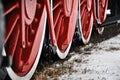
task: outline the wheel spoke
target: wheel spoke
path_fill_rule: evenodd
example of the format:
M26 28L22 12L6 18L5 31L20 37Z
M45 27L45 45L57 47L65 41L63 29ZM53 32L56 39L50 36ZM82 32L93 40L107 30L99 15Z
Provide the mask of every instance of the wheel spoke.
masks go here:
M9 3L5 4L8 6L5 6L4 10L5 8L4 12L4 15L6 15L10 13L15 10L15 9L19 7L18 3L16 2L12 2L14 3Z
M86 11L86 5L82 5L81 8L82 6L81 11L81 19L82 19L84 14Z
M19 15L16 15L12 16L12 17L8 23L6 24L8 24L6 28L8 29L6 29L6 33L5 44L7 42L9 38L15 27L19 18Z
M10 54L13 59L15 51L17 45L20 33L20 29L19 31L18 27L19 29L19 25L16 25L16 29L15 27L14 31L12 31L11 37L13 38L8 40L10 41L6 41L8 42L5 44L10 46L6 46L6 52L9 53L9 56ZM13 44L13 42L14 42L14 43Z
M62 18L64 17L60 17L57 22L56 24L58 24L56 26L58 27L55 27L55 33L57 42L58 41L60 30L62 22Z
M61 5L62 5L62 1L61 0L57 0L55 1L53 0L53 9L52 8L53 11Z
M54 25L55 27L59 19L62 12L61 8L57 8L59 9L54 10L54 15L53 13L54 18L53 16L54 20Z
M80 6L81 6L86 3L86 0L81 0L80 2Z

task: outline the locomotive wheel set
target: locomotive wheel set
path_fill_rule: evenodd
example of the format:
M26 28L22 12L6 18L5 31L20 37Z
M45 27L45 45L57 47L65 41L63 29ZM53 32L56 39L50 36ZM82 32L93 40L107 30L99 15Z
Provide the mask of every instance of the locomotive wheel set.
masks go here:
M0 73L0 74L4 74L8 73L9 77L14 80L28 80L31 78L35 71L40 58L41 57L42 49L45 46L51 54L57 54L57 55L60 59L64 59L68 55L72 42L74 34L75 36L76 30L79 35L79 36L74 38L82 38L76 43L81 43L81 41L85 44L89 42L94 23L96 27L95 27L99 34L102 34L104 28L98 27L99 26L105 21L106 17L106 12L108 4L108 0L8 0L10 1L3 0L3 4L4 10L3 14L5 18L5 26L6 32L4 41L5 45L3 49L3 54L6 55L10 55L12 59L12 66L8 68L5 68L5 69L4 73ZM1 10L1 6L0 4L0 8ZM0 15L2 14L0 11ZM51 49L48 48L50 47ZM47 53L42 53L45 54Z

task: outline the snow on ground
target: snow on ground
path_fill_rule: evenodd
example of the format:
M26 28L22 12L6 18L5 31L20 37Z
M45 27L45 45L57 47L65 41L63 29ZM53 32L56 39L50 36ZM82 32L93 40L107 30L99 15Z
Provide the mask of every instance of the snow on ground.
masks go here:
M90 44L89 44L83 48L80 48L79 52L77 53L73 52L69 54L72 54L73 56L71 58L63 63L63 66L67 66L68 70L64 69L66 70L66 72L62 74L57 78L60 80L120 80L120 35L119 35L115 37L97 44L96 45Z

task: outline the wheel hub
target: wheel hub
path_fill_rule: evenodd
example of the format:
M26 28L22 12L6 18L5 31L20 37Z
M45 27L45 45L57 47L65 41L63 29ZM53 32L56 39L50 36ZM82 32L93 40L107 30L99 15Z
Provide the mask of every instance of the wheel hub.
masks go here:
M31 24L34 18L36 10L37 1L35 0L25 0L25 6L26 18L26 22L27 24Z

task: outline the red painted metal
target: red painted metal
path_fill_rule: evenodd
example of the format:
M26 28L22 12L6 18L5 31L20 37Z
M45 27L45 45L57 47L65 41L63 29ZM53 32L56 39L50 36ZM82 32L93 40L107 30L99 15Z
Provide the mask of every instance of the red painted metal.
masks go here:
M65 16L68 16L69 17L72 10L72 0L64 0L63 5L64 3L63 7L64 5L64 12Z
M53 2L52 3L48 0L9 0L4 3L4 9L5 7L4 14L6 18L6 28L5 47L6 53L12 56L13 61L13 65L12 68L16 75L21 76L19 77L24 76L29 72L33 65L38 54L39 46L42 45L41 41L42 39L44 26L44 22L46 18L44 12L45 14L47 10L48 21L48 25L50 34L50 39L52 46L57 46L55 47L59 48L59 51L55 50L59 53L65 54L69 51L67 49L72 41L76 25L76 23L78 15L78 6L80 11L79 14L79 21L80 25L79 25L82 37L83 42L86 43L88 42L91 35L91 33L93 25L93 9L94 11L94 16L96 20L101 22L102 23L104 22L106 15L106 11L108 3L108 0L50 0ZM63 58L67 55L63 56L62 54L61 58ZM98 29L101 30L101 28ZM98 6L95 5L97 4ZM78 5L79 3L79 7ZM94 7L93 5L94 3Z
M94 4L93 2L94 6L94 20L96 27L99 25L97 24L101 24L105 21L106 17L106 12L108 4L108 0L94 0ZM104 27L100 28L97 28L99 35L100 34L102 34L104 30Z
M92 8L92 3L93 5L92 0L88 0L87 3L87 8L89 12ZM82 1L81 0L81 2L82 2Z
M74 33L76 23L77 17L77 13L78 1L76 0L53 0L53 10L52 8L53 12L54 28L56 41L57 43L58 48L59 46L60 51L65 52L65 51L72 40Z
M23 0L21 0L20 5L20 13L21 11L20 15L21 21L20 19L21 24L20 22L21 26L21 32L22 30L21 35L22 40L21 38L22 42L21 40L21 45L24 49L26 47L26 43L25 36L26 38L25 33L25 19L23 18L27 17L25 15L25 10L26 12L25 7L25 1Z
M53 17L52 10L51 9L49 0L45 0L46 7L47 11L48 19L49 28L50 32L51 42L53 46L56 46L57 44L55 37L54 26L53 21Z
M101 24L105 21L106 17L106 13L108 5L108 0L94 0L94 17L96 21L97 24Z
M37 3L37 0L25 0L25 4L24 2L25 5L25 9L24 7L25 11L25 22L28 24L26 25L30 25L33 21L35 16L36 10L37 5L36 7Z
M43 9L45 8L44 1L30 0L19 0L21 1L15 0L17 1L10 1L4 2L4 7L5 9L4 14L6 18L6 32L5 43L5 47L6 53L12 56L13 62L12 68L16 75L20 76L24 76L29 72L32 67L38 53L39 48L42 43L41 42L43 33L44 23L45 19Z
M93 22L93 5L92 7L93 3L93 0L80 0L80 16L79 20L81 24L80 27L81 32L82 36L83 43L87 43L89 40L91 33L93 25L92 26Z
M97 9L98 7L98 13L97 11L98 15L97 13L98 16L99 21L100 19L101 24L105 21L106 17L106 12L108 4L108 0L97 0L98 2L97 1L98 5Z

